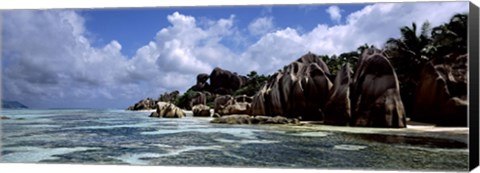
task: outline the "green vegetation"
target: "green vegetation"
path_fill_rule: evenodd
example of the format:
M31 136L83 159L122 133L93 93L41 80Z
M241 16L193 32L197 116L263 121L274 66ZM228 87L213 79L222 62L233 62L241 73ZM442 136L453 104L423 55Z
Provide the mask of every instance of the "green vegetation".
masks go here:
M401 96L406 109L407 114L412 109L411 106L414 98L415 90L419 81L420 74L425 64L431 61L435 64L439 64L444 62L446 56L453 54L453 55L466 54L467 52L467 22L468 14L455 14L450 20L450 22L430 29L430 24L428 21L423 23L420 31L420 35L417 35L417 26L413 22L411 27L405 26L400 29L401 34L401 38L390 38L385 45L385 52L390 59L396 71L400 84Z
M234 95L243 95L252 96L263 86L270 76L260 75L255 71L251 71L248 75L247 73L248 80L247 84L242 87L234 92Z
M420 73L425 64L432 61L436 64L443 63L446 55L453 54L457 55L467 53L467 28L468 14L455 14L448 23L437 26L432 29L428 21L423 23L417 35L417 25L413 22L411 26L405 26L400 28L401 38L390 38L385 44L383 49L384 53L390 60L397 74L400 84L400 88L402 97L407 113L409 112ZM370 48L374 48L373 45L365 44L352 51L330 56L326 55L317 56L327 64L332 76L336 74L344 64L349 63L353 70L356 71L356 63L364 50ZM247 76L249 80L243 87L235 91L233 95L244 95L253 96L263 86L270 76L260 75L255 71L251 71ZM176 95L167 97L167 93L160 97L160 100L174 97L174 103L178 106L183 108L188 107L190 101L196 92L189 89L181 96L177 93ZM213 108L214 95L207 95L207 105Z
M188 108L190 103L190 101L193 97L194 98L196 92L190 89L183 94L175 99L174 104L179 107L182 108Z

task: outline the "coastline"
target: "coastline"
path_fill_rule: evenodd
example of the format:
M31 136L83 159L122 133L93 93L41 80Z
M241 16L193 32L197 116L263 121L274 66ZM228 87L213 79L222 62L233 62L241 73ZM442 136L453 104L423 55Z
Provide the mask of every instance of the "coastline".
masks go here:
M468 144L469 132L469 127L439 127L431 125L418 125L414 122L407 122L407 128L381 128L363 127L341 126L335 126L315 123L313 122L302 122L298 125L288 125L268 126L273 130L282 130L298 132L338 132L354 134L373 134L393 136L404 137L410 137L431 138L448 140L452 140L463 143Z
M452 140L463 143L468 144L469 132L469 127L439 127L432 124L421 123L413 121L407 121L407 128L387 128L365 127L341 126L326 125L316 121L301 121L300 124L286 124L264 125L258 125L252 124L252 126L258 126L267 129L284 131L301 132L337 132L355 134L371 134L406 137L434 138L437 139ZM181 109L186 113L187 117L192 118L207 118L205 117L193 117L193 113L192 111ZM157 110L145 110L133 111L136 112L145 112L147 113L154 112ZM208 117L213 120L215 117ZM231 125L233 129L236 125Z

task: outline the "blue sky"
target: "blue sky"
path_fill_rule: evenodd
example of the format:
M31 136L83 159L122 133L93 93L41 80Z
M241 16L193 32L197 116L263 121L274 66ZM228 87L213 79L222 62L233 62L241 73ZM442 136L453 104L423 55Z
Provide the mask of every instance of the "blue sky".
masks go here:
M160 93L176 90L183 92L194 84L196 75L200 73L210 73L214 67L220 67L243 75L253 70L263 74L270 74L308 52L331 55L353 50L367 42L381 48L388 38L399 36L399 28L414 23L420 24L428 20L434 27L448 21L455 13L468 12L468 2L428 2L418 3L335 4L315 5L193 7L175 8L95 9L63 10L15 10L2 12L2 99L19 101L33 108L124 108L146 97L158 97Z
M169 24L165 16L178 11L185 15L194 16L201 19L206 18L212 20L217 20L231 15L235 15L235 22L237 27L243 32L248 32L247 29L249 23L256 18L270 16L274 17L275 26L281 28L292 27L304 31L309 31L315 27L320 23L330 25L338 24L339 22L331 20L329 14L325 11L331 6L325 5L274 5L272 6L224 6L210 7L158 8L97 9L85 10L78 11L86 20L85 25L95 46L102 46L106 44L111 40L118 40L122 45L122 52L129 57L133 56L137 49L151 41L160 28L166 28ZM338 5L341 10L341 14L347 14L364 8L367 4L349 4L347 5ZM253 43L258 36L250 36L249 41ZM228 45L236 49L235 45ZM340 23L345 22L342 19Z

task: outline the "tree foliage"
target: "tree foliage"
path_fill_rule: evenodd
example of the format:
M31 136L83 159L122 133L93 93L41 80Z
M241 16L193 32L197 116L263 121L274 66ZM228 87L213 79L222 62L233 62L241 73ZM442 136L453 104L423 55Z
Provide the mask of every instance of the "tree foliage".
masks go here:
M263 86L270 76L260 75L255 71L251 71L248 75L247 73L248 81L243 87L242 87L234 92L234 95L242 95L253 96L258 91L259 91L262 86Z
M417 31L417 25L413 22L411 26L405 26L400 28L401 38L390 38L386 43L384 49L396 71L400 84L400 88L402 97L407 113L411 110L411 108L416 88L419 81L421 71L427 62L433 61L436 64L443 63L446 55L451 54L463 54L467 53L467 24L468 14L456 14L451 18L449 22L435 27L432 30L429 21L424 22L418 34Z
M383 50L392 64L397 74L400 84L401 96L408 114L410 107L419 78L420 73L426 63L431 61L436 64L444 62L444 57L450 54L463 54L467 53L467 43L468 37L467 30L468 14L456 14L451 18L449 22L432 28L428 21L424 22L420 28L417 28L417 24L413 23L409 26L404 26L400 28L400 38L389 38L385 44ZM337 55L323 55L317 56L327 64L332 76L335 76L344 64L349 63L355 72L357 63L363 51L369 48L375 47L366 43L364 45L360 45L357 49ZM249 81L241 88L234 92L234 95L244 95L253 96L266 82L271 76L260 75L255 71L251 71L247 76ZM189 102L194 96L195 92L189 89L184 94L180 95L178 93L165 93L160 96L159 100L164 101L168 101L172 100L178 106L183 108L188 106ZM214 95L207 96L207 104L213 107Z

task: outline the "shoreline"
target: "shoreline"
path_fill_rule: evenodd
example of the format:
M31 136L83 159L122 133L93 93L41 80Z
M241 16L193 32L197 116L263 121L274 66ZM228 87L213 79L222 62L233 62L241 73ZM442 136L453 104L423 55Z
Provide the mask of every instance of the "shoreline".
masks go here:
M451 140L468 144L469 142L469 127L442 127L422 125L412 125L416 122L407 123L407 128L385 128L365 127L337 126L329 125L307 122L302 122L297 125L286 125L270 126L267 128L274 130L282 130L300 132L335 132L355 134L373 134L394 136L403 137L412 137L431 138L440 139Z
M407 128L387 128L365 127L342 126L326 125L321 123L321 121L301 121L300 124L277 124L259 125L251 124L254 126L261 126L266 129L286 131L307 132L335 132L357 134L368 134L389 135L409 137L422 137L440 139L452 140L463 143L468 144L469 142L469 127L439 127L432 124L423 123L412 121L407 121ZM214 117L194 117L192 111L181 109L186 113L188 118L209 118L214 119ZM157 111L153 109L154 110L141 110L136 112L144 112L148 113Z

